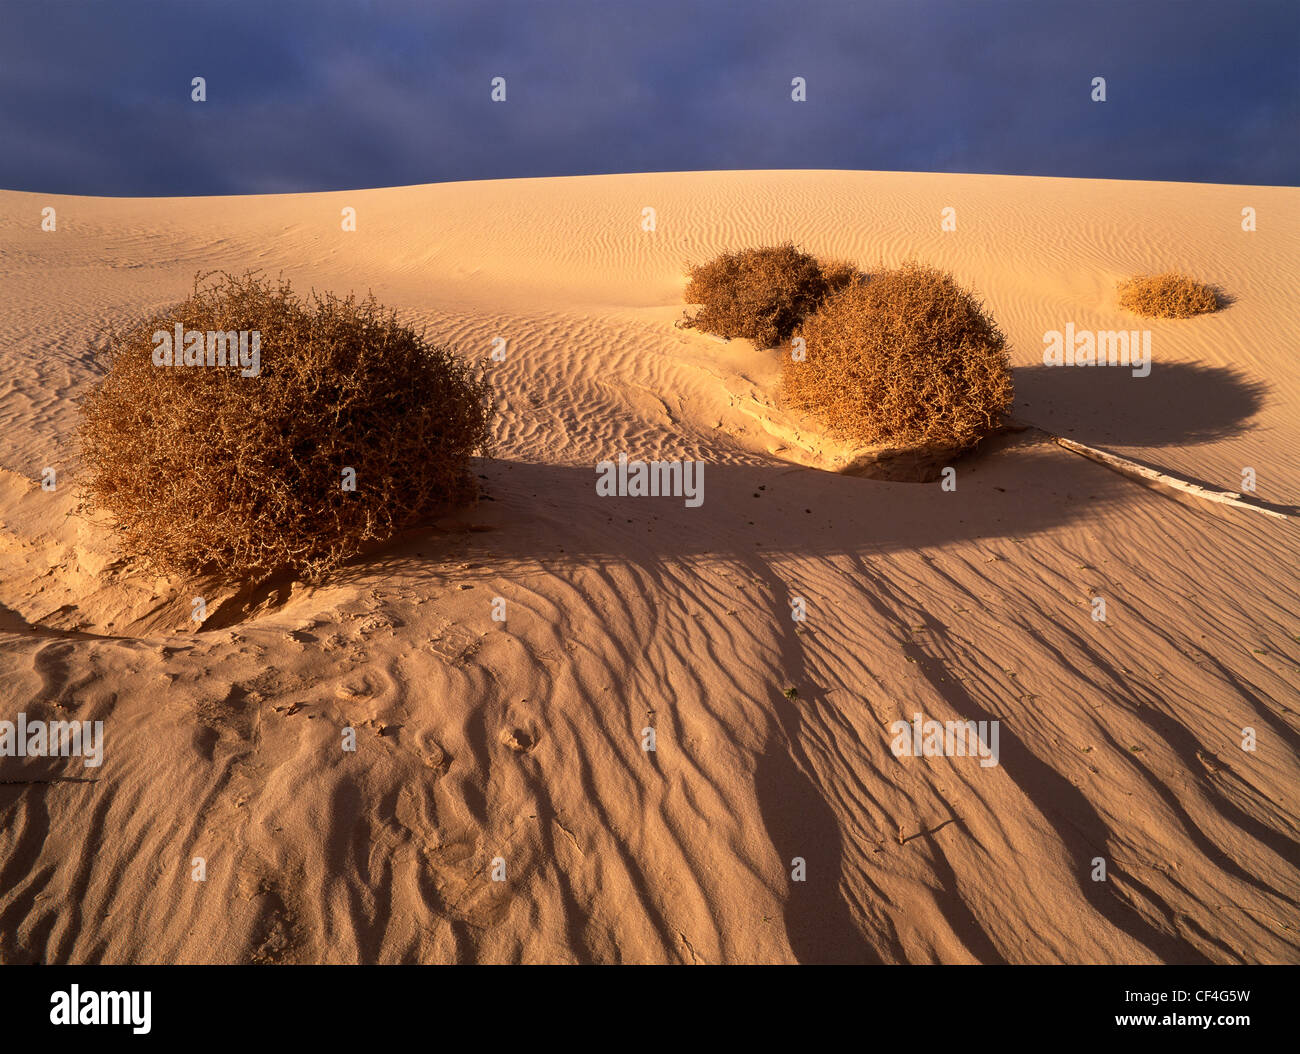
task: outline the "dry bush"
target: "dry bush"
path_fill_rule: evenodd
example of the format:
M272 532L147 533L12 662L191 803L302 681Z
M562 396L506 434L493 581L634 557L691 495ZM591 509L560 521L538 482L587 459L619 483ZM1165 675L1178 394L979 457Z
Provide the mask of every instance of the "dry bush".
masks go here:
M740 337L752 340L761 349L788 339L801 321L817 307L827 295L847 285L859 276L855 267L846 263L820 260L788 244L725 253L704 264L688 268L689 281L683 295L686 303L702 305L695 316L685 315L681 324L728 338Z
M401 324L374 301L315 294L305 303L294 296L288 283L225 274L210 282L200 275L189 300L122 333L111 333L102 350L109 372L82 401L80 434L85 511L109 513L127 552L166 572L206 572L262 578L283 567L316 579L371 543L386 539L448 502L470 499L476 490L468 468L470 453L486 447L489 436L488 386L450 351ZM155 366L153 333L181 322L188 331L261 331L260 374L244 377L236 366ZM344 467L355 468L356 491L342 489Z
M970 446L997 427L1011 402L1013 389L1005 338L977 301L946 273L910 263L899 269L880 273L867 282L852 283L831 298L804 323L799 334L806 339L806 360L798 363L787 356L784 363L784 386L789 404L819 417L832 433L849 442Z
M1121 307L1147 317L1183 318L1216 311L1220 305L1220 299L1215 289L1176 272L1168 272L1158 275L1139 275L1118 284L1119 302Z

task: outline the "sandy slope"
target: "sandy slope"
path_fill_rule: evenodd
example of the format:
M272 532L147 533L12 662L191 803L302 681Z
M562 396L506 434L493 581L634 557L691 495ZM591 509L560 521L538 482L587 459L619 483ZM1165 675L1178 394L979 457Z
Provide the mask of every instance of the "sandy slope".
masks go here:
M0 258L5 366L0 372L0 719L75 716L106 722L105 764L88 770L75 759L0 759L0 961L1300 961L1300 528L1290 522L1157 493L1026 432L959 466L957 489L849 478L809 467L837 454L775 405L778 355L676 329L684 260L783 237L868 267L912 257L950 268L984 298L1013 343L1022 420L1230 491L1255 467L1261 500L1300 506L1300 365L1295 354L1300 192L1286 189L876 173L801 172L641 175L433 186L325 195L119 201L0 193ZM83 346L98 326L179 300L197 270L253 266L334 291L369 290L476 359L504 336L510 357L492 368L501 406L498 459L480 465L490 499L310 589L286 582L258 591L158 579L118 559L104 530L73 517L75 469L49 494L35 484L43 466L67 464L77 396L94 375ZM1041 367L1046 329L1141 327L1114 306L1117 277L1180 266L1237 298L1217 316L1153 324L1153 374ZM595 496L593 463L617 454L705 459L705 503ZM914 715L1001 721L1000 762L892 756L888 723ZM187 622L193 595L209 602L203 631ZM39 231L42 206L58 208L58 232ZM338 230L344 205L358 209L357 233ZM957 209L958 232L939 232L942 207ZM1244 205L1258 210L1259 231L1239 230ZM357 752L340 750L342 727L359 729ZM791 621L790 597L806 598L808 622ZM489 619L495 596L508 601L506 624ZM1096 595L1108 599L1104 625L1089 618ZM1108 881L1091 881L1094 857L1107 859ZM505 859L507 882L490 881L492 858ZM192 858L206 858L207 881L191 880ZM806 882L790 881L793 857L806 860ZM657 231L641 231L643 207L656 209ZM641 750L643 728L657 729L657 751Z

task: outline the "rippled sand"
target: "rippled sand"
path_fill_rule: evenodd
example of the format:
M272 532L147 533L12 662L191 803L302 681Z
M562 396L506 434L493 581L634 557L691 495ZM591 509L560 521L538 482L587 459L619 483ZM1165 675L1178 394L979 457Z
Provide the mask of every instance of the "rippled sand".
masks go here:
M5 360L0 382L0 718L103 720L105 760L0 758L0 961L1300 962L1300 588L1297 522L1168 495L1065 451L1035 430L1008 437L958 466L958 488L856 479L820 470L840 453L778 405L779 354L677 328L685 261L781 239L870 268L914 258L949 269L983 299L1012 342L1019 420L1209 486L1238 491L1243 467L1255 468L1261 501L1300 506L1299 192L1291 189L1000 177L804 171L639 175L439 185L320 195L118 200L0 193L0 278ZM123 560L105 530L75 517L74 401L96 375L85 343L99 328L181 300L198 270L250 267L291 278L299 290L369 291L476 360L504 337L508 359L489 368L498 394L497 459L478 464L488 499L351 566L318 590L287 581L260 588L158 579ZM1211 317L1142 323L1116 308L1117 279L1170 267L1223 287L1235 301ZM618 455L705 460L705 502L596 496L594 464ZM1044 331L1150 328L1152 375L1041 366ZM1001 722L998 766L967 758L895 758L889 724L914 716ZM202 630L188 620L195 594L208 602ZM39 231L43 206L57 207L57 233ZM60 466L58 490L39 488L43 467ZM956 209L957 232L940 232L940 209ZM357 232L340 231L342 207L357 209ZM1241 231L1242 207L1257 209L1259 230ZM357 729L357 751L341 750L342 728ZM807 622L792 620L791 597L805 598Z

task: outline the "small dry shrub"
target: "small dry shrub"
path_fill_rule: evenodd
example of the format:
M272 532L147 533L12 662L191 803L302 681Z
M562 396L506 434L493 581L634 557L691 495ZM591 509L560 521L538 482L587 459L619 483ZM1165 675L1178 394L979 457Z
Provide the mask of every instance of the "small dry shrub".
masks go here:
M1140 275L1118 283L1119 303L1121 307L1147 317L1183 318L1216 311L1220 305L1219 297L1214 289L1177 272L1168 272L1158 275Z
M806 340L806 360L797 363L787 356L784 363L784 388L790 405L818 416L832 432L847 441L865 444L941 444L968 447L996 428L1011 402L1013 388L1005 338L977 301L946 273L912 263L878 274L867 282L852 283L831 298L803 324L800 333Z
M704 264L688 268L689 282L683 294L686 303L702 305L695 316L685 315L682 324L728 338L750 338L761 349L788 339L802 320L816 308L828 294L849 284L859 273L851 264L820 260L788 244L725 253Z
M124 333L111 333L103 349L109 372L82 401L80 437L85 510L109 513L127 551L165 572L207 572L261 578L280 568L317 578L373 542L382 541L448 502L469 499L475 493L468 458L489 441L489 387L446 347L430 343L368 299L313 294L307 303L295 297L288 283L224 274L211 283L200 276L189 299L160 317L150 318ZM155 330L173 331L179 321L187 331L260 331L260 373L250 377L229 366L155 366ZM355 491L343 489L343 469L355 468Z

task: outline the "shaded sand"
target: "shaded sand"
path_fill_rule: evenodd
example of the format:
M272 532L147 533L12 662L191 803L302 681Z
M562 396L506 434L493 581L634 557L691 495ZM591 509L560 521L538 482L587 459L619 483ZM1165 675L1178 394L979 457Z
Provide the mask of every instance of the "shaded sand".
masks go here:
M104 720L105 764L87 769L76 758L0 760L0 961L1293 962L1300 960L1300 590L1297 522L1159 492L1063 449L1046 436L1062 435L1219 490L1239 491L1243 466L1256 469L1261 502L1300 505L1300 357L1296 356L1300 192L1288 189L882 173L780 172L643 175L445 185L326 195L122 201L0 193L0 259L5 365L0 374L0 718ZM319 589L278 581L259 589L159 579L120 560L107 532L74 516L73 402L94 375L84 343L99 326L180 300L198 269L255 267L334 292L367 290L476 359L505 337L509 359L490 368L499 394L498 459L478 463L489 499L348 567ZM913 257L947 268L984 298L1014 347L1018 418L1037 426L958 464L958 490L833 475L840 452L776 406L779 353L676 329L685 260L782 238L869 268ZM1222 286L1236 301L1212 317L1141 322L1115 307L1117 279L1169 267ZM705 459L705 501L597 498L593 463L618 454ZM1073 321L1078 329L1150 328L1153 373L1042 367L1042 334ZM1000 765L965 758L894 758L889 723L913 716L1000 721ZM36 484L44 465L67 465L53 494ZM195 594L208 601L202 632L187 621ZM44 205L58 208L58 233L38 231ZM344 205L357 208L358 232L338 230ZM958 232L939 232L942 207L957 209ZM1257 208L1259 231L1239 230L1244 205ZM806 598L808 621L792 621L790 597ZM1107 622L1090 618L1092 597L1106 598ZM495 596L507 600L507 623L490 620ZM340 749L344 726L357 729L356 753ZM640 230L643 207L656 208L657 231Z

